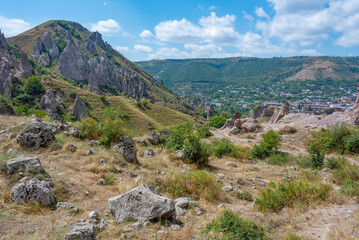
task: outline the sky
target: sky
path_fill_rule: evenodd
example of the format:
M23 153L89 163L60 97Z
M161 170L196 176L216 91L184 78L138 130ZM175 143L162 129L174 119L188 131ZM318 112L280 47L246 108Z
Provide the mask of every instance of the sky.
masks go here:
M53 1L29 0L0 0L0 28L6 37L11 37L49 20L67 20L77 22L92 31L98 31L103 35L103 39L132 61L138 61L156 59L212 58L240 56L265 57L310 56L359 56L359 0L183 0L179 1L167 0L70 0Z

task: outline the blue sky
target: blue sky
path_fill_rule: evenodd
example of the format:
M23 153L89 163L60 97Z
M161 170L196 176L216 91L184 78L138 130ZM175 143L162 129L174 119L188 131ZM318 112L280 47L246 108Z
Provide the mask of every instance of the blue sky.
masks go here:
M359 0L353 0L202 0L198 1L192 0L173 1L169 0L73 0L52 1L28 0L5 1L0 0L0 28L6 37L13 36L48 20L60 19L78 22L92 31L99 31L105 40L131 60L135 61L140 60L159 59L246 56L262 57L307 55L312 56L322 55L337 56L359 56Z

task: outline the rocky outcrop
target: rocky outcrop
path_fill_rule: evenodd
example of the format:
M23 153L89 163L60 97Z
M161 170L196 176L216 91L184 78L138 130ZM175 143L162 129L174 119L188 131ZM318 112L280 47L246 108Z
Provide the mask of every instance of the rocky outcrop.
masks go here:
M46 94L42 96L40 103L41 107L50 115L57 115L57 109L63 109L63 107L60 103L61 98L59 93L55 94L52 89L49 89L46 93Z
M117 152L121 154L123 158L130 162L135 164L139 164L139 163L137 159L137 150L135 146L135 144L132 140L132 139L126 136L124 136L120 138L120 143L114 146L113 149Z
M12 198L15 202L23 204L23 203L36 204L42 205L45 206L53 204L55 201L52 189L51 188L49 182L43 181L41 181L36 178L33 179L16 185L12 188Z
M154 153L153 149L149 148L144 152L143 157L145 158L153 156L155 156L155 151Z
M285 115L289 114L290 110L289 108L289 104L286 102L285 101L282 105L281 109L276 109L274 113L269 122L269 123L274 124L279 122Z
M131 190L123 194L109 199L109 208L112 215L117 222L121 223L130 218L135 219L142 222L153 220L161 218L161 219L169 217L170 218L175 215L175 208L174 203L171 199L161 196L158 191L151 186L145 184Z
M76 96L76 99L75 99L73 108L70 110L70 114L76 117L80 120L84 118L90 117L89 116L86 106L86 105L81 99L79 96Z
M40 149L41 148L46 148L48 145L56 140L54 134L54 128L50 125L39 122L35 122L27 126L26 127L23 132L16 137L17 142L23 149L31 151Z
M153 145L157 145L161 142L160 141L159 137L156 132L153 131L149 133L149 137L148 138L149 142Z
M266 117L272 117L277 108L278 107L272 106L257 106L257 107L250 111L250 117L254 119Z
M242 128L245 132L250 133L254 132L259 128L258 123L258 121L252 118L246 118L241 121L241 130Z
M45 171L44 170L43 166L40 161L39 158L35 157L31 157L19 156L21 157L14 158L7 161L7 173L9 174L13 174L15 171L20 170L24 170L35 169L35 170L40 173Z
M3 115L15 115L15 112L12 106L4 100L0 100L0 114Z
M357 125L355 126L359 125L359 85L358 83L357 88L358 96L355 103L353 107L354 108L353 119L353 125Z
M98 231L97 226L90 222L91 221L87 221L85 222L81 222L76 224L70 231L66 233L65 238L67 240L95 240Z
M89 58L85 51L80 47L76 46L72 40L67 40L67 44L64 50L60 55L59 60L59 72L64 76L77 81L88 81L89 76L90 72L89 66L88 64Z
M15 77L28 77L32 75L32 68L27 56L22 50L15 46L9 50L4 34L0 31L0 95L7 95L10 99L11 95L11 89L12 79Z
M49 66L51 62L52 61L57 60L59 56L59 50L48 32L44 32L41 39L39 36L33 46L33 56L36 61L41 65L45 67Z
M86 47L87 50L93 53L96 53L96 48L94 44L91 39L88 39Z

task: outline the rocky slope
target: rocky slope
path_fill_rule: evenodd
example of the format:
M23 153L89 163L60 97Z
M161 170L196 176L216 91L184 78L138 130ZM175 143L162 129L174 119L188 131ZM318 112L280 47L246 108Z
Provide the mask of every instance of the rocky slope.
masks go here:
M162 102L164 98L174 103L178 102L178 99L170 93L147 73L128 60L103 40L101 34L97 32L91 32L78 23L59 20L57 21L49 21L25 32L19 35L8 39L8 42L12 45L20 47L40 65L44 68L50 68L53 72L58 73L67 78L73 80L79 85L87 86L88 90L96 94L107 94L118 95L122 93L135 99L140 99L144 97L154 96L157 101Z

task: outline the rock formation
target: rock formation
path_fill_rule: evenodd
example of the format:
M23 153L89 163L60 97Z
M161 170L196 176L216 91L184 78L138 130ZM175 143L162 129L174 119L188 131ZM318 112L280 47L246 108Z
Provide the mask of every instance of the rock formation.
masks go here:
M51 116L52 115L57 115L57 109L63 109L63 107L60 103L60 100L61 98L59 93L55 94L52 89L49 89L46 93L46 94L42 96L40 103L41 107Z
M41 65L45 67L49 66L51 62L59 58L59 50L48 32L44 32L41 39L39 36L33 46L33 56L36 61Z
M32 68L27 56L25 53L15 46L10 51L7 44L4 34L0 32L0 95L7 95L10 99L11 95L11 89L12 79L15 77L28 77L32 75ZM18 56L17 58L13 56Z
M84 118L85 118L89 117L88 112L86 106L86 105L81 99L79 96L76 96L76 98L74 102L73 108L70 110L70 114L76 117L80 120Z
M353 125L359 125L359 83L357 87L358 96L355 103L353 107L354 108L353 119Z
M272 117L277 108L278 107L272 106L257 106L257 107L250 111L250 117L254 119L266 117Z
M18 203L40 204L41 205L45 206L53 204L55 201L53 192L50 186L49 182L43 181L41 181L36 178L33 179L16 185L12 188L12 199Z
M3 115L15 115L15 112L13 108L9 103L4 100L0 100L0 114Z
M122 157L130 162L135 164L139 164L139 163L137 159L137 150L135 146L135 144L132 140L132 139L126 136L124 136L120 138L120 143L114 146L113 149L117 152L119 152L122 156Z
M158 191L151 186L145 184L131 190L123 194L109 199L109 208L112 215L117 222L121 223L130 218L135 219L141 222L158 219L160 218L173 217L175 214L175 206L173 200L167 198L160 195Z
M289 114L290 110L289 108L289 104L286 102L285 101L282 105L281 109L276 109L276 110L271 118L269 122L270 123L274 124L279 122L285 115Z

